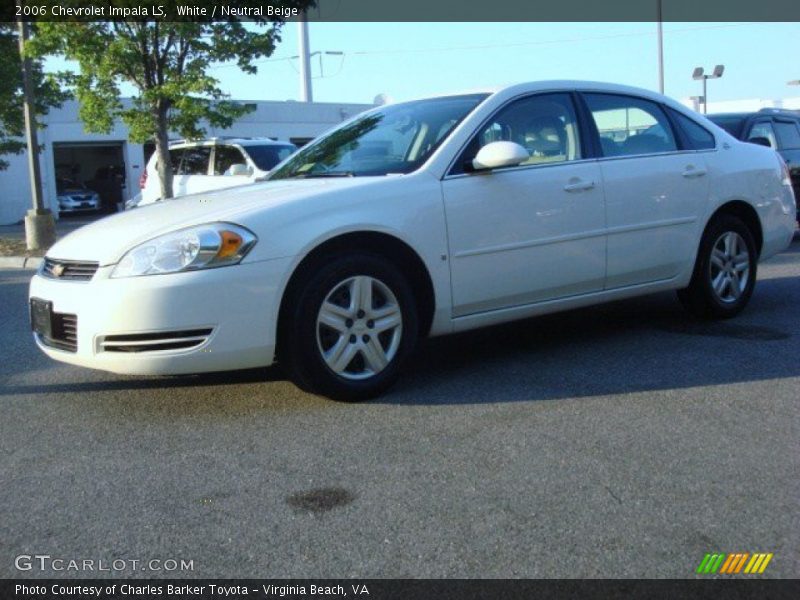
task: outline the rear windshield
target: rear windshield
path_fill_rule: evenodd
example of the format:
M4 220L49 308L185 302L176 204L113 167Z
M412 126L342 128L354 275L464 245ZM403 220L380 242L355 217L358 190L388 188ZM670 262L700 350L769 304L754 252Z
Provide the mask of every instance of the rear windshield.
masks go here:
M279 163L289 156L297 149L294 145L285 145L246 146L244 148L258 168L264 171L268 171L272 169Z
M708 116L709 120L725 130L736 138L741 138L742 129L745 118L738 116L715 116Z

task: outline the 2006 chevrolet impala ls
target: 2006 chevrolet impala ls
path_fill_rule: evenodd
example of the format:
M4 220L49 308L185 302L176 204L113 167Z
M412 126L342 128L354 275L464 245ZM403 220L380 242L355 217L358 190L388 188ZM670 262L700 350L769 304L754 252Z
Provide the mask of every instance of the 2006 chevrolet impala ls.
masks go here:
M421 335L438 335L673 288L691 313L722 319L741 312L753 292L758 261L787 248L795 227L795 200L786 166L775 150L741 142L671 99L644 90L608 84L566 81L521 84L491 92L448 96L379 107L342 124L280 164L263 183L169 201L106 218L69 235L52 247L29 289L35 341L51 358L78 365L131 374L176 374L258 367L281 360L301 387L342 399L355 400L375 396L392 383Z

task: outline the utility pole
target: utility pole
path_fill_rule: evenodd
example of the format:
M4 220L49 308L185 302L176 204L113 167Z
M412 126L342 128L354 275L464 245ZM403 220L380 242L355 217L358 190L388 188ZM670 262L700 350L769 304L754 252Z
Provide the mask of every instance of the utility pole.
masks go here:
M302 18L298 23L298 52L300 60L300 94L302 102L313 102L313 97L311 79L311 70L308 37L308 29L307 14L304 10Z
M662 0L657 0L658 39L658 62L659 84L659 92L663 95L665 90L664 79L664 68L663 45L663 23L662 4Z
M32 76L32 61L25 54L25 45L29 37L29 24L20 17L18 21L18 39L22 70L22 75L24 102L24 115L27 144L27 151L32 199L32 207L25 216L26 245L29 250L46 249L55 242L55 223L51 211L44 206L42 195L40 167L39 162L39 151L35 115L35 94Z

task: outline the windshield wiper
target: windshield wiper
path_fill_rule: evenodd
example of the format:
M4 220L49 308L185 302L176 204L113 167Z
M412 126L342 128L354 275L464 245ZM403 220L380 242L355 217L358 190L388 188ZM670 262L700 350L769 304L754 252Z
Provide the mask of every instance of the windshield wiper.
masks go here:
M291 178L316 178L339 177L354 177L355 173L351 171L321 171L319 172L315 172L303 174L297 174Z

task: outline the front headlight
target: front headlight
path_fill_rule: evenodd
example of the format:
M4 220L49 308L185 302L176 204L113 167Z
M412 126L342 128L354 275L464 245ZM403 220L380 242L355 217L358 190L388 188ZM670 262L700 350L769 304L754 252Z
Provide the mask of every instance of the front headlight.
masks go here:
M240 262L257 241L256 236L246 228L227 223L213 223L180 230L154 238L133 248L126 253L112 272L111 277L116 278L172 273L231 265Z

